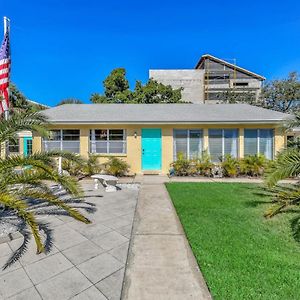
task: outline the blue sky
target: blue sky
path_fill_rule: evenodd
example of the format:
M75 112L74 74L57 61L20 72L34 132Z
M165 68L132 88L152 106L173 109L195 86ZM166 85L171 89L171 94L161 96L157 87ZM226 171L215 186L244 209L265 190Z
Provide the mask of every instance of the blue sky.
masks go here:
M223 58L237 58L237 64L271 79L283 77L293 70L300 71L300 1L260 1L169 1L145 1L47 0L42 1L0 0L1 16L6 15L11 19L12 79L29 99L52 105L65 98L74 97L89 103L90 93L102 91L102 82L112 69L118 67L125 67L132 87L137 78L145 82L148 78L148 69L162 68L193 68L201 55L207 53Z

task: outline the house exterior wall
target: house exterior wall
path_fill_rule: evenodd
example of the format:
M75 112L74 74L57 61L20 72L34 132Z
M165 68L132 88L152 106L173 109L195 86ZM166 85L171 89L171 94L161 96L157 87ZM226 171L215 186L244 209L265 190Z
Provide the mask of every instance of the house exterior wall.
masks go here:
M250 124L239 125L239 124L226 125L218 124L214 125L192 124L178 124L148 125L139 124L133 125L123 124L113 125L109 125L51 125L50 129L80 129L80 156L87 158L89 153L89 135L90 129L126 129L127 153L114 155L110 154L102 154L100 157L100 163L104 163L109 156L115 156L127 162L130 166L131 173L142 174L142 164L141 133L143 128L160 128L162 133L162 168L161 173L166 175L169 171L170 165L173 161L173 129L203 129L203 148L204 150L208 149L208 129L213 128L235 128L239 129L238 154L239 158L244 158L244 128L274 128L274 153L278 152L285 146L286 142L285 137L276 125ZM39 135L34 135L33 140L33 152L37 152L42 151L42 139Z
M203 103L204 95L204 70L196 70L190 69L192 70L149 70L149 78L152 78L157 81L165 85L171 85L173 89L183 88L182 95L182 100L187 102L198 103Z

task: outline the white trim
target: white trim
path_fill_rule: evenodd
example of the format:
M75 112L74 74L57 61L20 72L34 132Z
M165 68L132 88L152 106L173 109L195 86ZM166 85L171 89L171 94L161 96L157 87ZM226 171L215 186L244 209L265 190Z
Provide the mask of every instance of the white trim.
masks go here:
M259 120L236 121L223 121L222 120L218 121L187 121L181 122L175 121L177 122L171 121L158 121L160 122L152 121L154 122L146 121L148 122L140 121L124 121L126 122L120 121L109 122L87 121L86 122L80 121L81 122L73 121L54 121L50 119L49 122L56 125L112 125L145 125L149 124L154 125L152 124L161 125L171 125L188 124L211 125L215 124L217 125L222 124L226 125L237 124L268 124L273 125L277 123L281 124L281 123L285 121L285 119L281 119Z
M232 68L240 71L249 75L249 74L255 77L257 77L261 79L262 80L266 80L266 78L265 77L253 72L238 66L234 64L228 62L222 59L221 59L209 54L203 54L200 59L195 68L197 69L201 64L201 60L207 58L218 61L219 62Z

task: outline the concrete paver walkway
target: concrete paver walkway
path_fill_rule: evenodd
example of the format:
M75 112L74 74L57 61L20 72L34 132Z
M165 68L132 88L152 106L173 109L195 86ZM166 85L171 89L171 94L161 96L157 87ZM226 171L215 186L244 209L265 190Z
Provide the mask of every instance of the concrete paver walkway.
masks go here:
M163 176L143 176L135 218L129 255L126 271L123 292L123 299L137 300L141 299L145 300L159 299L163 300L168 299L176 300L189 299L212 299L192 253L170 198L163 183L169 180Z
M0 299L38 300L43 299L55 300L74 299L120 300L124 272L136 203L139 190L124 189L115 193L106 193L102 190L95 191L93 181L87 181L84 185L85 195L89 197L85 200L96 204L97 211L89 216L93 223L89 225L84 224L65 216L52 216L46 217L45 221L49 222L54 234L54 247L49 255L36 255L34 243L32 239L25 255L11 267L4 271L0 271ZM0 266L2 267L12 253L23 242L20 238L7 243L0 244Z

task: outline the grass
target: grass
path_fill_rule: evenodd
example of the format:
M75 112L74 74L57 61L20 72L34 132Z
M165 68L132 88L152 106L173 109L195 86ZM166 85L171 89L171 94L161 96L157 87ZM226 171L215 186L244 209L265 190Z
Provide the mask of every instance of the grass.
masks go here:
M298 215L292 212L279 215L267 221L263 216L264 211L269 205L269 198L258 195L259 185L236 183L168 183L167 187L192 249L214 299L266 299L270 300L277 299L283 300L300 298L300 244L293 237L291 227L292 221Z

